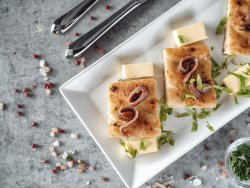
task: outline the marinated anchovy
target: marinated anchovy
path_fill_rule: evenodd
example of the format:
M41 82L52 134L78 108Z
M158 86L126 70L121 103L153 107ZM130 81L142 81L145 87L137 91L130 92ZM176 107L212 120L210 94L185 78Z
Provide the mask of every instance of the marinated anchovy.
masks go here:
M144 100L145 100L148 95L148 91L146 87L142 86L139 86L135 88L130 94L128 98L128 101L131 106L135 106L139 104Z
M198 59L192 56L187 56L183 58L182 58L178 67L179 72L181 72L185 74L184 83L186 83L195 71L197 69L198 65Z

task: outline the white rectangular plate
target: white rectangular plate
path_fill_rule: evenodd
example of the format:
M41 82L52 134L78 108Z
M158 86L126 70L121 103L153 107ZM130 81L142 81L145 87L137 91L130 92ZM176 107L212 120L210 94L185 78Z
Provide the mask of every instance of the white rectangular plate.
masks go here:
M206 138L211 134L205 126L206 120L199 121L199 127L197 132L193 133L190 132L192 121L190 117L183 119L177 119L171 116L165 124L166 129L171 130L175 133L175 139L176 143L174 147L168 146L163 147L160 151L155 153L139 156L134 160L129 160L124 153L123 149L119 144L117 140L109 137L107 123L108 100L107 91L107 87L109 83L117 81L121 76L121 64L150 62L154 62L155 73L158 83L158 93L159 99L163 94L163 78L162 49L168 47L175 47L171 31L182 26L200 21L204 22L209 38L204 42L209 46L214 46L214 50L211 52L213 57L220 63L225 58L221 55L223 36L215 36L215 29L220 19L225 15L226 5L226 0L204 0L200 1L194 0L184 0L154 21L146 27L89 67L77 75L61 86L60 91L67 102L88 131L121 178L128 188L138 187L144 183L176 160ZM207 119L213 127L217 130L250 106L250 98L239 98L239 104L235 106L233 97L223 96L220 100L222 106Z

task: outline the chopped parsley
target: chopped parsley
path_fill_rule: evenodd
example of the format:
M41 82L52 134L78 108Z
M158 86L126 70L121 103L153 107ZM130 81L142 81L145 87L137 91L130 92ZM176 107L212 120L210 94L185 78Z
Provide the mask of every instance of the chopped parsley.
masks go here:
M172 147L175 143L175 141L173 139L173 133L174 132L170 131L163 130L161 135L162 136L158 137L157 141L158 149L160 149L162 145L169 143Z
M198 73L196 80L197 88L198 90L202 90L203 85L202 84L202 80L199 74Z
M142 139L140 143L140 150L146 150L147 146L148 146L147 142L146 142Z
M197 116L199 119L203 119L207 118L210 114L210 111L206 111L205 109L202 109L200 113L197 114Z
M181 44L184 44L185 42L184 36L182 35L178 35L178 39Z
M229 62L232 62L235 57L235 55L228 55L224 60L222 63L221 68L224 69L224 68L227 69Z
M236 94L234 97L234 100L235 104L238 104L238 98Z
M211 46L210 50L211 48L212 52L214 50L214 46Z
M246 79L248 78L242 75L231 72L228 73L231 74L238 78L239 78L240 82L240 89L237 93L237 95L246 97L250 97L250 91L248 88L247 90L246 83Z
M227 17L226 16L222 18L219 23L216 29L216 35L219 35L223 33L225 25L227 22Z
M193 120L191 132L196 132L198 129L197 115L197 113L195 109L193 109L194 111L192 115L192 118Z
M206 127L212 132L214 132L215 131L212 125L207 121Z
M120 145L124 147L126 155L130 158L128 159L135 159L137 154L137 149L135 149L130 146L129 145L129 144L121 139L119 139L119 141Z
M190 98L195 100L196 101L197 100L196 96L185 93L182 97L182 99L186 100Z
M222 105L221 104L217 104L215 108L213 108L213 111L216 111L218 109L220 109L218 108Z
M180 118L190 116L191 114L187 112L183 112L185 113L177 113L176 112L175 117Z
M223 91L229 94L233 92L232 89L225 87L224 86L214 85L215 90L218 90Z
M219 64L217 63L213 57L211 57L212 69L212 77L215 82L216 82L215 79L219 76L221 72L221 68Z
M66 158L66 161L71 161L75 159L70 155L69 154Z
M163 122L167 120L167 116L170 115L174 114L173 113L173 109L168 107L168 105L166 104L160 104L160 112L159 117L160 115L160 121Z
M230 154L229 163L229 167L236 176L240 178L241 181L245 181L250 180L250 146L246 144L242 144L238 146L236 150L235 150Z

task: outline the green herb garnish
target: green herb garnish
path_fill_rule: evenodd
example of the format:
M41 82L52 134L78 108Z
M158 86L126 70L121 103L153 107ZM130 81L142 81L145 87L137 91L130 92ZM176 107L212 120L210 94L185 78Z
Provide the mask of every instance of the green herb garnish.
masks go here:
M197 88L198 90L202 90L202 85L203 87L202 83L202 80L199 74L198 73L196 80Z
M221 68L219 64L217 63L213 57L211 57L212 69L212 77L214 81L215 82L216 82L215 79L219 76L221 72Z
M194 113L192 115L193 120L191 132L196 132L198 128L197 117L197 113L195 109L194 108Z
M182 35L178 35L178 39L181 44L184 44L185 42L184 36Z
M250 90L248 89L247 89L246 85L246 81L247 77L243 76L244 75L237 74L233 72L229 72L229 74L231 74L238 78L239 78L240 82L240 89L237 93L237 95L246 97L250 97Z
M231 153L230 156L229 160L230 162L229 166L232 171L236 176L240 178L241 181L245 181L250 180L250 146L246 144L242 144L238 146L236 150Z
M210 111L206 111L205 109L202 109L200 113L197 114L197 116L199 119L203 119L207 118L210 114Z
M227 69L228 63L231 62L232 62L232 61L235 56L236 55L228 55L222 63L221 68L224 69L224 68Z
M121 139L119 139L119 143L122 144L120 145L124 147L126 155L130 158L128 159L135 159L137 154L137 149L135 149L130 146L129 145L129 144Z
M160 112L159 117L160 115L160 121L163 122L167 120L167 115L169 115L173 114L173 109L168 107L168 105L166 104L160 104Z
M227 17L226 16L222 18L219 23L216 29L216 35L219 35L223 33L225 25L227 22Z
M190 98L196 101L197 100L196 96L185 93L182 98L185 100L189 99Z
M147 146L147 142L146 142L143 140L141 140L140 145L140 149L142 150L146 150Z
M212 125L207 121L206 127L212 132L214 132L214 129Z
M211 50L213 51L214 50L214 46L211 46Z
M175 143L175 141L173 139L173 133L174 132L170 131L163 130L161 135L162 136L158 137L157 142L159 150L160 149L162 145L169 143L172 147Z
M236 94L234 97L234 100L235 104L238 104L238 98Z
M175 117L180 118L190 116L191 114L187 112L183 112L185 113L177 113L176 112Z
M218 90L223 91L230 94L233 92L232 89L222 86L216 85L214 85L215 90Z
M217 104L215 108L213 108L213 111L216 111L218 109L220 109L218 108L222 105L221 104Z

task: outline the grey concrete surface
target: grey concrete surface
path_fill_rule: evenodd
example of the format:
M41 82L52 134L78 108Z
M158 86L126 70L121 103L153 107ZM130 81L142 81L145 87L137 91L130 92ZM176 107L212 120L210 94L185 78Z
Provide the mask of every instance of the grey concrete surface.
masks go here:
M120 179L97 146L58 92L58 86L82 70L82 68L75 66L73 62L64 58L65 42L74 40L73 32L85 33L111 14L129 0L118 1L114 0L106 1L102 0L98 5L80 21L78 25L64 35L58 36L50 33L50 26L54 19L73 6L81 0L0 0L0 100L7 104L7 108L0 112L0 188L12 187L29 188L49 187L53 188L60 187L87 187L86 182L90 181L89 187L109 187L120 188L125 187ZM204 181L201 187L210 188L237 188L228 178L223 179L218 177L222 168L216 167L216 161L224 159L224 152L228 145L229 140L249 136L250 128L246 126L250 118L250 110L248 109L229 123L149 181L149 185L155 181L164 181L168 175L173 175L175 179L174 188L190 188L194 186L183 180L183 175L186 173L198 175ZM150 0L147 4L141 7L121 22L99 41L97 43L108 52L166 11L180 0ZM62 140L64 144L59 150L63 151L73 149L77 151L76 156L97 167L96 171L89 171L81 175L77 174L75 168L70 170L66 173L62 173L55 175L50 172L56 161L49 153L47 148L55 138L48 137L52 127L59 127L66 130L67 134L60 135L58 139ZM56 84L52 96L45 96L42 86L45 82L38 71L38 62L32 58L33 53L41 54L44 59L48 61L53 70L50 81ZM35 83L37 87L33 92L33 97L25 98L22 94L15 94L13 89L26 87ZM86 54L86 67L102 56L92 48ZM25 115L21 117L16 116L16 103L22 104ZM68 133L77 131L82 135L78 140L71 140ZM238 130L236 137L232 137L229 133L232 127ZM31 143L36 143L41 146L35 152L31 148ZM43 164L38 161L42 159L49 159L52 164ZM203 172L199 169L202 164L208 165L208 170ZM32 120L39 122L38 128L31 128ZM106 176L110 178L109 182L102 182L101 176ZM105 3L113 6L110 11L105 11ZM203 152L203 145L209 146L209 152ZM96 16L97 20L93 21L88 20L90 15Z

